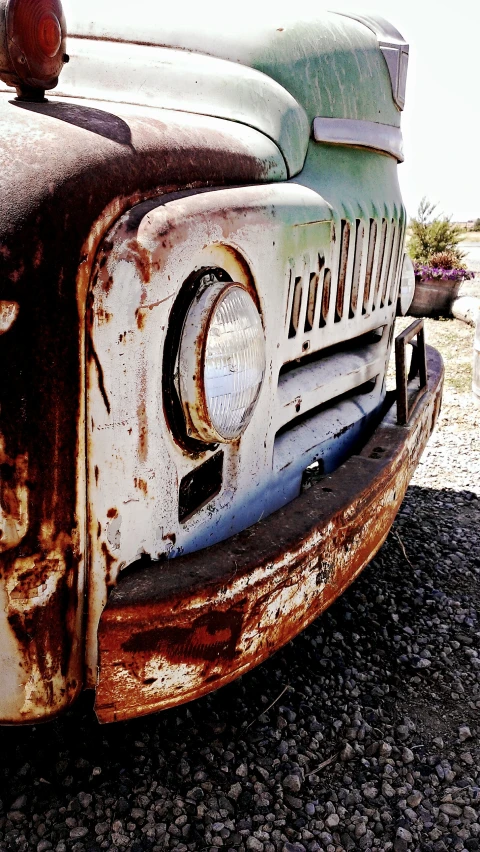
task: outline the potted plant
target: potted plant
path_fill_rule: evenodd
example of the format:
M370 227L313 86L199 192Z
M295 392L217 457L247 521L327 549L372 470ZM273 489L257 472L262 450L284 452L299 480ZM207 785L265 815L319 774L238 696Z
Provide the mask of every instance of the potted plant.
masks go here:
M432 216L436 207L423 198L420 204L417 217L412 219L410 225L410 239L408 249L413 260L416 280L415 294L408 313L413 316L450 316L453 303L457 297L462 282L473 277L473 273L468 271L463 260L463 255L459 248L462 232L459 226L451 222L449 218Z

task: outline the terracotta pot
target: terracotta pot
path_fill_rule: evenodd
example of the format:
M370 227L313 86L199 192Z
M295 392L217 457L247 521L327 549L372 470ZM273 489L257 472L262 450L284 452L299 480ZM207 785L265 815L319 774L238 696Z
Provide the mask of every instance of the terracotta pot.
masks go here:
M417 279L416 281L414 297L411 305L408 314L415 317L426 317L451 316L452 305L457 297L462 281L453 281L442 279Z

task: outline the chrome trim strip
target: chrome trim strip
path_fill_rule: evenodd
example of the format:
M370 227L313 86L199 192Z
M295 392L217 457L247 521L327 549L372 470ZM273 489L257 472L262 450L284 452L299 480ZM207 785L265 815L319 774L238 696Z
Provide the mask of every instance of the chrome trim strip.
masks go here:
M364 120L315 117L313 123L313 136L316 141L339 145L348 145L376 150L391 155L399 162L404 161L402 134L400 128Z

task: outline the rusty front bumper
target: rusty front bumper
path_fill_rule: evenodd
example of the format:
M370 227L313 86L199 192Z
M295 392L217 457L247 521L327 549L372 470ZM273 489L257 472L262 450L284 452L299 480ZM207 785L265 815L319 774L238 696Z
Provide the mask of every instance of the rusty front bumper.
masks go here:
M127 719L189 701L225 684L254 667L295 636L333 602L368 563L385 540L439 412L443 379L443 361L436 350L428 347L428 388L416 405L408 425L397 425L396 404L391 408L359 455L354 455L331 476L327 476L280 511L220 544L169 562L150 564L123 578L112 593L101 619L99 630L100 665L96 701L96 713L101 722Z

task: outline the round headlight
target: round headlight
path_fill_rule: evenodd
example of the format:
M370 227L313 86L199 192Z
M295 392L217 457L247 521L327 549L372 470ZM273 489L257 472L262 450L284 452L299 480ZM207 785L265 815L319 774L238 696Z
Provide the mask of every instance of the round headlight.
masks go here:
M415 276L413 263L409 255L405 253L403 262L397 310L397 314L402 316L406 315L409 308L412 302L415 290Z
M187 314L181 338L178 362L178 390L187 421L188 433L207 442L232 442L241 435L250 421L260 392L265 370L265 340L260 316L251 295L241 284L216 282L198 292Z

